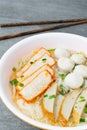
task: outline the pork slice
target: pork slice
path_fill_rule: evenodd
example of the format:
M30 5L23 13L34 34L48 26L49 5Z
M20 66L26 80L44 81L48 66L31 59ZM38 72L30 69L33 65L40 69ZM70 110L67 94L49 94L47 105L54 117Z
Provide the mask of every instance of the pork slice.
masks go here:
M24 87L19 93L22 97L24 99L27 101L31 101L37 97L38 96L42 94L50 85L53 81L54 80L51 74L46 70L44 71L43 71L39 74L28 84L26 84L28 85Z
M45 70L48 70L51 74L53 77L54 73L54 72L52 68L47 64L46 64L42 66L35 71L35 73L34 73L25 79L23 78L18 78L17 80L23 84L24 84L25 87L29 82L30 82L41 72ZM16 90L22 90L22 88L19 84L16 88L18 89ZM24 80L23 81L23 79L24 79Z
M28 75L29 76L32 74L38 69L44 65L47 64L51 66L53 66L55 63L55 61L52 57L45 53L41 58L34 63L23 73L25 79Z
M47 53L49 56L50 54L46 49L42 47L43 48L41 48L37 51L36 52L33 56L30 57L28 63L27 61L27 65L26 63L23 68L17 72L17 75L18 77L22 75L22 73L26 71L27 70L30 65L31 67L31 61L33 63L34 62L40 58L44 53Z

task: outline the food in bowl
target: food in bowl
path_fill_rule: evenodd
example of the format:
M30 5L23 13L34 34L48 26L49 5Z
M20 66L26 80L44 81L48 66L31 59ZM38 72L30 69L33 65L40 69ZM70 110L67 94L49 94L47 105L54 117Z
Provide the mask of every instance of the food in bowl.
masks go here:
M87 55L82 52L77 52L73 50L69 50L62 48L56 48L46 49L42 47L37 50L33 50L30 56L19 61L18 62L16 66L12 68L12 73L10 81L10 86L12 91L13 97L13 101L14 101L17 108L32 119L45 123L57 126L64 126L64 127L68 126L70 127L78 125L82 123L87 123Z

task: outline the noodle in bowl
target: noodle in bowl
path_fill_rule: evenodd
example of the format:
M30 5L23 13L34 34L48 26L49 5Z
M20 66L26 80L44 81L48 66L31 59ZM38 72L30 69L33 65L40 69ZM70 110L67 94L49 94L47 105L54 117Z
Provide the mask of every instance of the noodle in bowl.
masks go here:
M38 121L37 122L35 118L35 120L30 118L23 113L16 107L14 102L13 102L11 90L9 86L9 82L12 71L13 66L23 57L27 55L29 55L32 50L35 50L41 47L50 48L65 48L69 50L80 51L84 52L86 54L87 39L83 37L72 34L62 33L44 33L46 34L42 34L30 37L23 40L19 42L8 50L3 56L1 59L0 64L0 95L2 100L8 108L11 111L18 117L24 121L34 126L44 129L53 130L60 129L60 130L64 129L68 129L68 127L63 127L55 126L52 124L47 124L45 119L45 123ZM82 124L74 127L69 127L69 129L77 129L81 130L83 129L85 130L87 127L87 125ZM38 108L38 106L37 106L36 107L39 112L41 112ZM38 105L39 102L37 102L37 104ZM31 109L33 106L30 107L30 108ZM32 116L35 116L35 112L34 115Z

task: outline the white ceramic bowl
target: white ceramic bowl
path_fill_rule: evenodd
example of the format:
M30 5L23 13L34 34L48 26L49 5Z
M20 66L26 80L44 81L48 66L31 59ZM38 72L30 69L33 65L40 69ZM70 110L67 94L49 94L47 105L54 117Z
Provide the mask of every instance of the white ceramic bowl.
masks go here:
M53 126L42 123L39 122L31 119L25 115L20 111L16 108L12 100L12 97L9 85L9 81L12 70L12 68L17 62L20 59L28 54L33 50L43 46L43 47L50 48L62 48L73 49L79 51L85 51L83 52L87 53L87 38L80 36L72 34L62 33L43 33L45 34L41 34L30 37L23 40L19 42L13 46L5 53L1 59L0 64L0 94L1 98L4 103L8 108L11 112L12 112L18 117L29 124L30 124L37 127L44 129L51 130L63 130L67 129L72 130L70 129L77 130L85 130L87 127L87 125L83 126L80 126L72 128L66 128Z

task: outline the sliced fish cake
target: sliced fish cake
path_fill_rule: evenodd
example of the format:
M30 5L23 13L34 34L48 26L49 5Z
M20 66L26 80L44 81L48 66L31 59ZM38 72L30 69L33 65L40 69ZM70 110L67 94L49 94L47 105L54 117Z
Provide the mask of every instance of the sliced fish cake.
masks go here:
M56 98L55 100L54 109L54 116L57 121L59 117L59 115L60 109L64 99L64 96L59 94Z
M25 78L29 76L34 73L37 69L46 64L50 64L48 65L52 66L56 63L54 59L52 57L45 53L42 57L30 66L27 70L28 71L26 71L23 73L24 77Z
M79 90L73 90L71 93L67 94L63 101L60 112L59 119L62 125L62 126L66 126L69 119L71 115L73 107L74 107L75 102L81 91Z
M87 88L85 88L81 93L76 101L74 107L72 115L73 113L73 117L75 124L79 124L80 120L82 114L86 104L87 104Z
M43 111L49 113L47 114L52 114L53 116L53 112L55 100L57 92L57 83L56 82L52 83L53 84L49 87L51 88L48 88L43 97L42 106Z
M39 74L26 86L18 93L23 97L21 98L25 99L27 101L31 101L35 99L35 98L43 93L50 85L53 81L54 80L52 75L46 70L44 71L43 71Z
M25 65L21 70L17 72L17 75L18 77L22 75L22 73L26 71L27 70L30 65L31 67L31 64L41 57L44 53L47 53L49 56L50 54L46 49L42 47L43 48L41 48L37 51L36 51L35 55L31 56L28 62L27 61L27 65L26 63Z
M25 87L30 81L31 81L41 72L45 70L47 70L51 73L52 77L54 74L54 70L47 64L44 65L39 68L31 75L24 80L22 79L24 78L18 78L17 80L23 84L24 84ZM15 87L18 89L16 90L21 90L23 88L20 86Z

